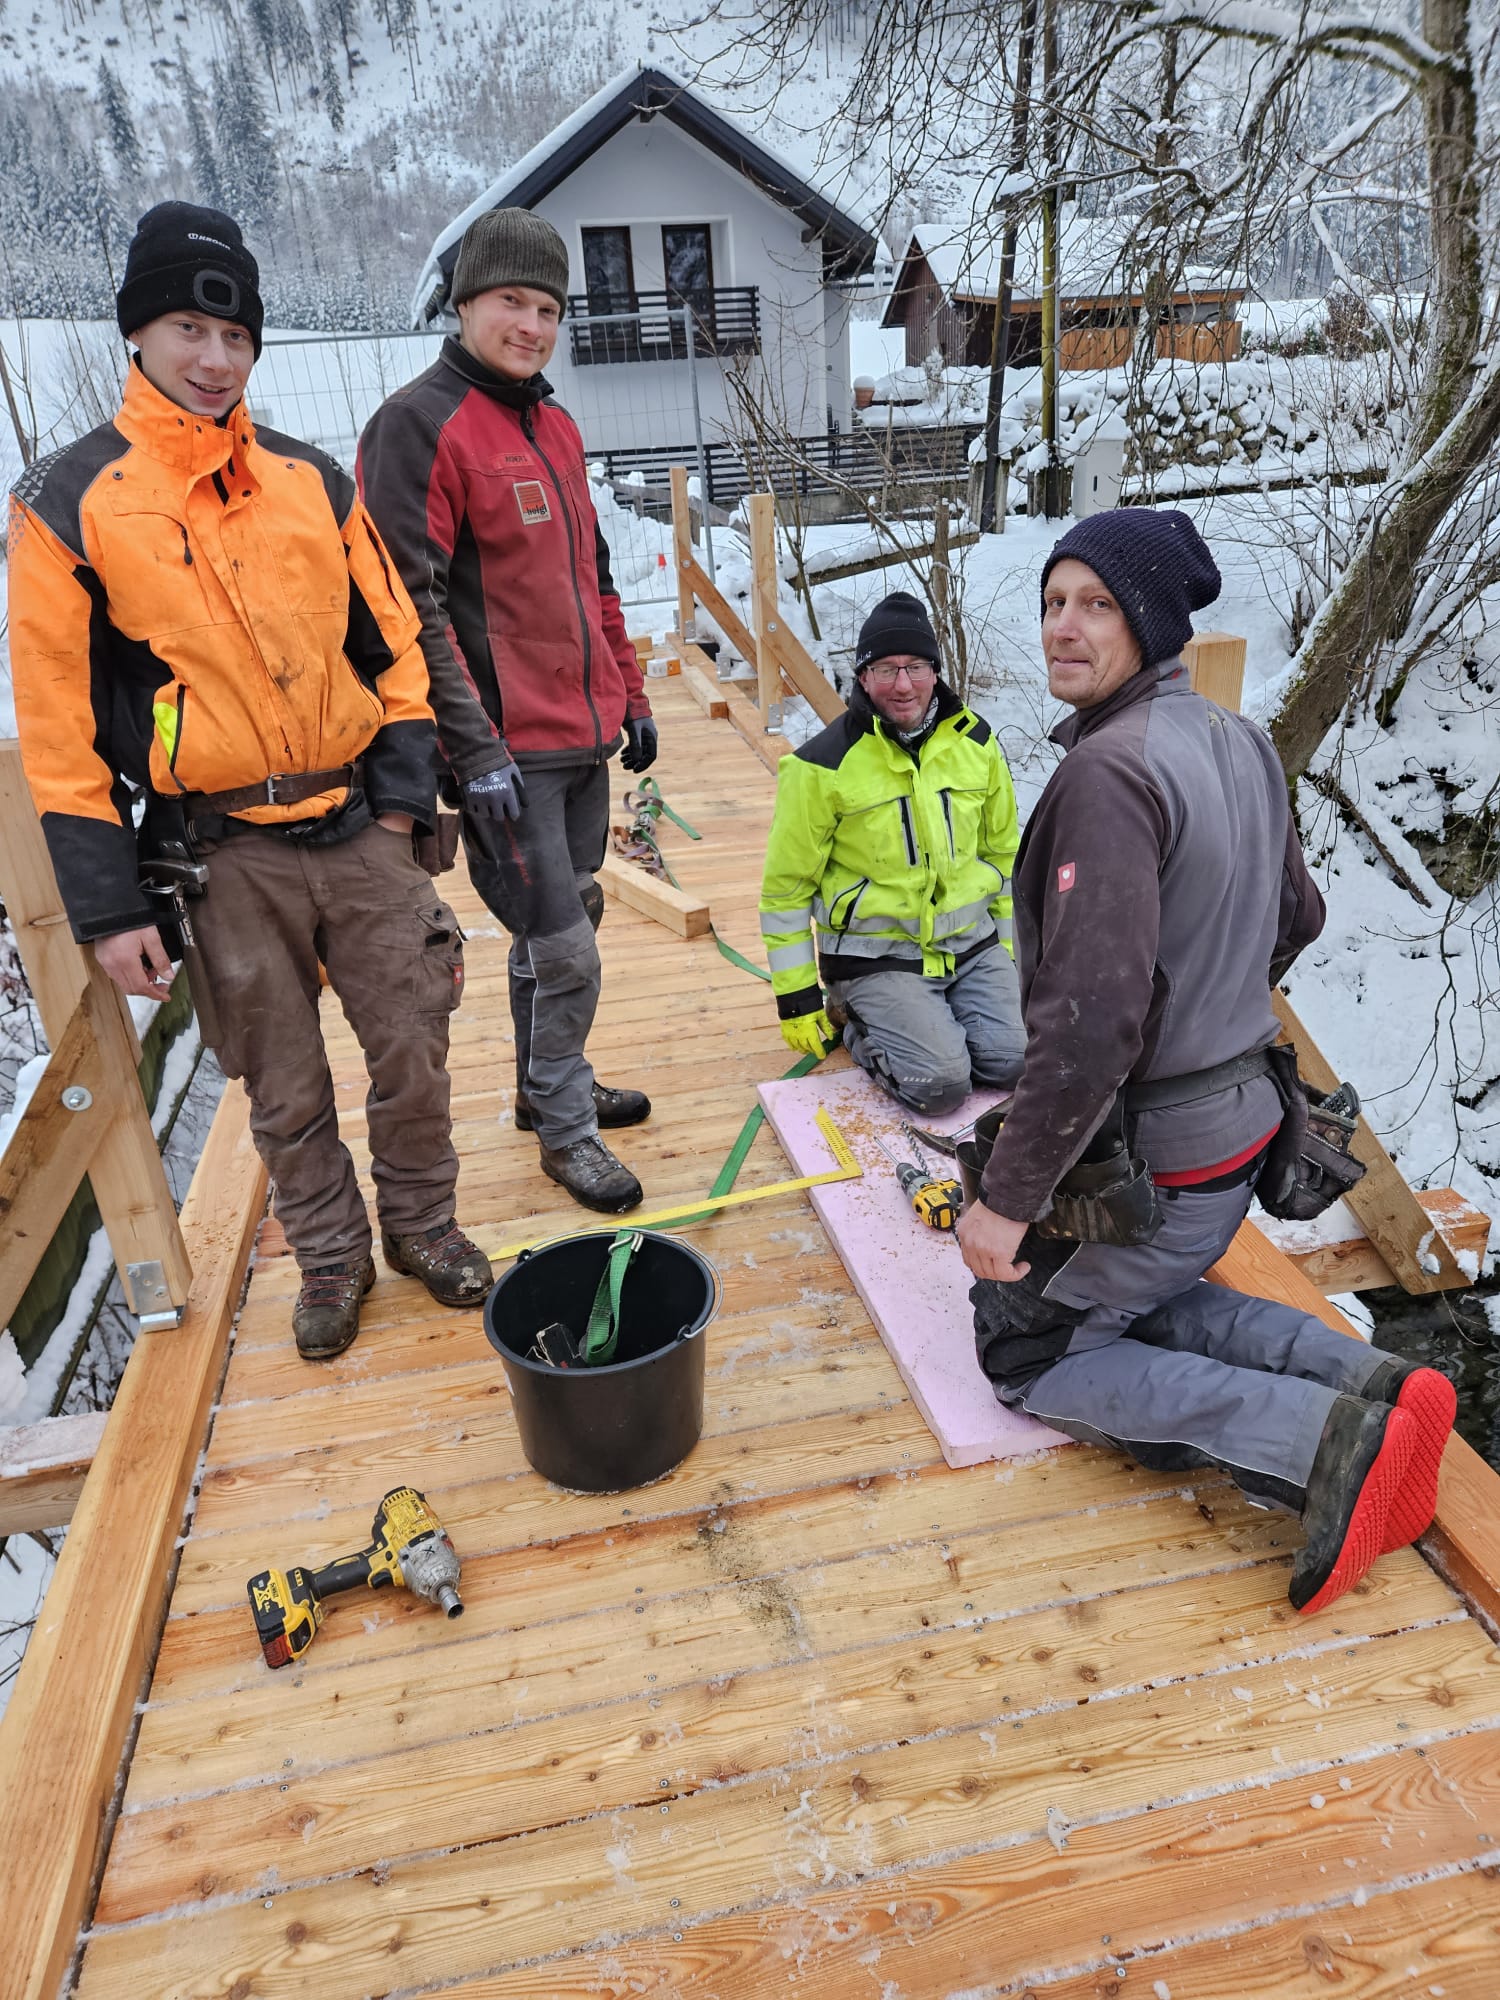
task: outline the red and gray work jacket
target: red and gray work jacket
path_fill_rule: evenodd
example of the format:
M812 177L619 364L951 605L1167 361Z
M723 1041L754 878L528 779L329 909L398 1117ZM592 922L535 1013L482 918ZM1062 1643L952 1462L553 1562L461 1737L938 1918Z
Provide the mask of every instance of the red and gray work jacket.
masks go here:
M533 767L602 762L620 746L624 718L649 714L640 668L625 625L589 489L580 433L540 375L518 385L498 376L450 337L435 364L386 400L363 431L357 463L360 491L417 607L441 752L460 783L514 760Z

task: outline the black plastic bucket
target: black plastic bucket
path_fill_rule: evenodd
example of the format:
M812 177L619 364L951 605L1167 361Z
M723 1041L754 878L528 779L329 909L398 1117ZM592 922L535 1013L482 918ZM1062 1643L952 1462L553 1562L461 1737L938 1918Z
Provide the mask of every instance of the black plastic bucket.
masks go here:
M705 1365L704 1330L718 1309L722 1286L713 1265L689 1244L646 1230L621 1287L617 1356L609 1365L560 1369L532 1359L530 1350L540 1328L560 1320L581 1339L616 1231L603 1231L557 1239L522 1255L492 1289L484 1309L485 1332L503 1362L523 1453L536 1471L559 1486L586 1491L617 1491L651 1482L669 1472L697 1443L702 1430Z

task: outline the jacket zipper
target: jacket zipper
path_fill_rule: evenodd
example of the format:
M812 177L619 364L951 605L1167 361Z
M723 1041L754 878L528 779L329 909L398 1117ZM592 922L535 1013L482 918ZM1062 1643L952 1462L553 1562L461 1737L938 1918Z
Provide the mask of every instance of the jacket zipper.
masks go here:
M859 900L869 885L871 878L862 878L859 882L843 892L830 909L830 928L837 932L846 932L852 920ZM837 904L846 897L851 898L843 915L842 922L838 921L836 914Z
M186 566L192 566L194 561L190 548L188 534L185 524L179 524L181 531L183 542L184 562Z
M185 684L178 683L176 698L176 725L172 751L169 760L169 771L175 776L177 763L182 743L186 690Z
M596 762L602 757L602 730L591 690L592 646L578 579L576 542L566 498L554 467L537 439L528 408L521 412L521 428L546 469L557 496L567 538L570 578L583 648L583 689L595 731Z
M902 797L899 802L903 835L906 848L908 865L915 867L918 862L918 854L909 798Z
M946 787L939 792L950 849L950 858L956 858L951 805L951 791Z

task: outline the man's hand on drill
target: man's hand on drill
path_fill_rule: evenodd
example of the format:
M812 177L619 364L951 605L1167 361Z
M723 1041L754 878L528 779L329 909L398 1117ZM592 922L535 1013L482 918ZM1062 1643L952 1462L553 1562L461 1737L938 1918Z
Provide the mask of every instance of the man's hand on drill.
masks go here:
M518 766L512 762L461 783L460 792L463 810L473 818L495 822L518 820L526 804L524 779Z
M163 1001L169 996L173 977L172 965L155 925L98 939L94 944L95 961L127 995Z
M625 725L627 741L621 753L620 761L623 769L636 773L643 772L655 761L658 753L658 735L655 722L648 716L639 718L627 718Z

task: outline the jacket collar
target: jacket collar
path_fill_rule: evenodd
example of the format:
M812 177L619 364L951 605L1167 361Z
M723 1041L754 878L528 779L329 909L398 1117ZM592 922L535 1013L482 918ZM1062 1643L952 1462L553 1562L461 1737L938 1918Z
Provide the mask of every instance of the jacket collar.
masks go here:
M541 373L519 383L497 373L464 348L457 337L450 335L445 338L440 357L443 363L465 381L524 417L555 392Z
M1089 709L1074 710L1050 735L1050 739L1066 752L1115 716L1164 692L1188 691L1188 675L1182 660L1175 656L1149 669L1142 669L1130 678L1105 701Z
M238 450L245 451L254 441L254 428L242 400L221 421L199 416L178 406L149 381L136 358L129 369L122 404L115 427L135 446L152 459L188 476L190 484L222 470Z

